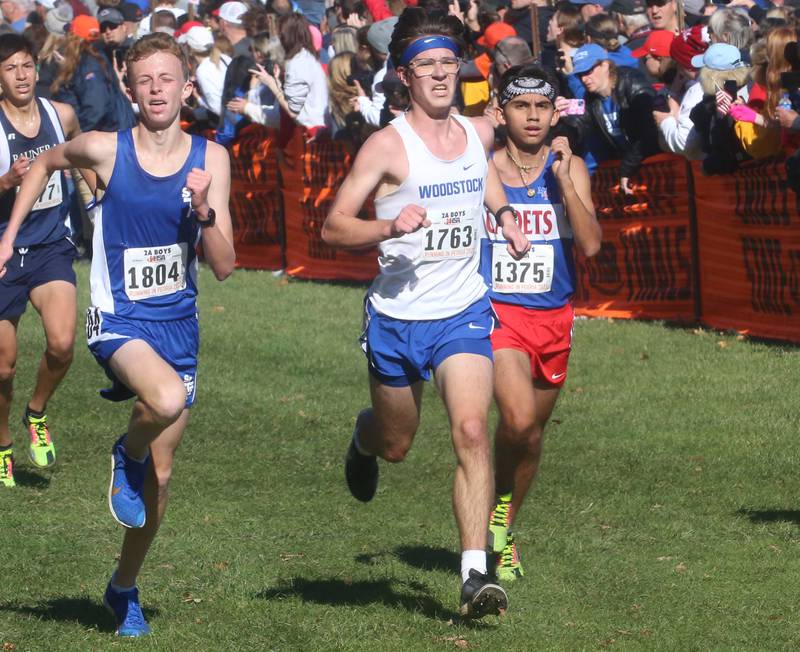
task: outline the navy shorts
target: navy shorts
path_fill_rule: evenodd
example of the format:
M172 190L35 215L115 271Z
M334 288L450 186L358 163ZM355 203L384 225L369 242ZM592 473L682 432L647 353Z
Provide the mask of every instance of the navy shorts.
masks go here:
M73 262L77 256L77 250L69 239L65 238L54 242L37 246L15 248L12 258L6 264L6 273L0 280L0 319L9 320L17 318L25 312L31 290L52 281L66 281L76 286L76 277L73 267Z
M432 320L399 320L381 314L366 300L364 330L360 340L368 360L368 368L371 375L383 384L395 387L406 387L420 380L429 380L431 370L435 370L448 356L464 353L481 355L493 360L490 336L497 322L489 299L484 297L457 315L448 318Z
M96 307L89 307L87 311L86 326L87 342L91 352L113 382L120 383L111 369L109 364L112 356L123 344L134 339L141 340L149 344L162 359L169 364L182 380L186 388L186 408L190 407L194 402L196 391L197 358L199 347L199 324L197 316L169 321L151 321L126 318L103 312Z

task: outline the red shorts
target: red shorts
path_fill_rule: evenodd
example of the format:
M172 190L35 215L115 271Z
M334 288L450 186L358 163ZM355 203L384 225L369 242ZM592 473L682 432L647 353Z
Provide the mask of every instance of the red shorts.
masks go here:
M500 326L493 331L491 338L493 350L512 349L526 353L530 357L532 378L557 387L562 386L566 378L568 361L570 355L574 315L573 307L569 304L559 308L549 310L533 309L516 305L492 302L492 306L498 317Z

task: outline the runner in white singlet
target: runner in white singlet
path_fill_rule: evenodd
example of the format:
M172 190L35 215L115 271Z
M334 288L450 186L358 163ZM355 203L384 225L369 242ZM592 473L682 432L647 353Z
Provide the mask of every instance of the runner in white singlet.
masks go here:
M350 493L363 502L373 499L378 483L377 456L389 462L401 462L408 453L418 426L423 384L432 371L448 412L457 464L453 490L453 506L460 533L462 582L460 612L472 619L504 611L508 605L504 590L486 576L486 526L493 490L487 419L492 391L492 355L489 337L495 321L479 271L478 229L484 203L499 217L511 254L522 257L530 246L515 223L498 178L486 155L495 138L489 121L456 117L450 114L459 66L461 24L454 17L430 18L422 9L408 8L400 17L390 44L390 55L400 78L410 91L411 109L365 142L338 194L323 229L323 238L333 246L356 248L380 245L380 273L367 294L363 345L367 355L372 406L359 414L344 466ZM364 202L374 190L377 221L366 222L356 217Z

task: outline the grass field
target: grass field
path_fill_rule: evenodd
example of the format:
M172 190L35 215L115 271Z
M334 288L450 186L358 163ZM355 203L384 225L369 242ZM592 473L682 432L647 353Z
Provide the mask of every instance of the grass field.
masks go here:
M110 445L126 424L129 406L108 404L96 394L104 379L79 336L74 367L49 407L60 462L50 473L31 468L18 448L17 489L1 491L0 649L5 650L449 650L779 650L800 648L800 609L797 598L800 546L797 374L800 349L753 343L711 332L667 328L660 324L578 321L569 379L549 428L540 478L516 528L526 570L525 580L509 586L510 610L502 622L493 618L471 625L458 622L457 534L449 506L453 463L444 410L432 387L426 388L422 425L410 457L401 465L381 468L381 486L374 502L364 506L351 498L343 482L342 460L357 412L367 401L365 364L357 345L363 288L292 282L265 273L241 272L219 285L205 269L201 275L201 361L197 402L175 471L170 509L139 583L154 636L140 641L118 640L100 601L122 534L108 513L105 497ZM16 428L43 343L37 320L28 316L22 323L14 422ZM80 266L81 310L87 305L87 266Z

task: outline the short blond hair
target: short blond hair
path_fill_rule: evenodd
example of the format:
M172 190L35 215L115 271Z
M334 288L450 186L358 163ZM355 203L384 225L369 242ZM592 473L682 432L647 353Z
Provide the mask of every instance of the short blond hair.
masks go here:
M163 32L156 32L147 35L137 40L128 50L125 61L127 69L130 71L133 63L144 59L156 53L163 52L174 55L179 60L185 81L188 81L190 76L190 69L188 61L183 50L173 37ZM129 84L131 79L129 71L128 78Z

